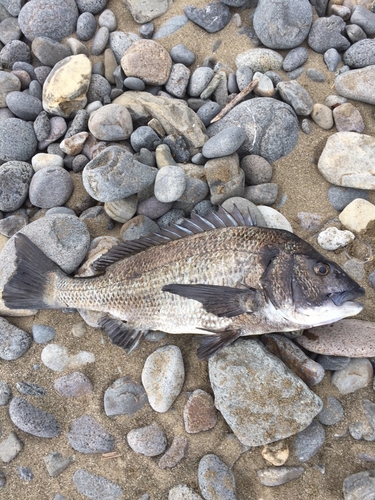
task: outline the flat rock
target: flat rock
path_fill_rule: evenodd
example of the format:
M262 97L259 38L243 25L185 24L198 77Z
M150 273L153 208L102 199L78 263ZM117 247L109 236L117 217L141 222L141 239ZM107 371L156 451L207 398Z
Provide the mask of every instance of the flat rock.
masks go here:
M205 165L204 169L208 185L210 189L210 200L212 204L222 203L227 199L234 197L239 197L243 195L245 191L245 176L243 170L240 168L238 155L235 153L231 155L221 158L210 159Z
M83 415L72 422L67 436L70 444L74 450L87 454L113 452L115 442L114 438L90 415Z
M95 357L94 354L86 351L80 351L74 355L69 355L66 348L57 344L49 344L42 350L41 357L42 362L45 366L54 371L60 372L66 369L75 369L95 361Z
M0 122L0 159L5 162L15 160L25 162L29 161L37 150L37 140L32 123L23 120L18 118L8 118Z
M170 408L182 389L185 375L183 361L180 349L172 344L155 350L147 359L142 371L142 382L148 397L150 406L156 411L160 413L165 413Z
M246 140L247 136L244 130L239 126L233 126L222 130L217 134L211 137L204 145L202 151L203 155L207 158L215 158L219 157L228 156L236 152L237 150L243 143Z
M338 75L335 79L335 89L340 96L370 104L375 104L375 65L371 65L366 67L345 72Z
M305 471L303 467L271 467L267 469L258 470L257 473L260 483L265 486L278 486L287 483L296 478L300 477Z
M375 138L371 136L352 132L339 132L329 137L318 162L318 169L326 179L331 183L340 186L361 189L375 189L375 176L373 168L373 157L375 150Z
M9 408L9 414L13 424L25 432L34 436L45 438L53 438L60 434L61 430L60 427L55 418L52 414L48 413L41 409L34 406L25 399L20 397L16 397L12 399Z
M54 385L55 390L61 395L67 397L78 397L87 395L93 393L93 387L91 382L88 377L84 374L80 372L73 372L69 374L59 378L55 380Z
M201 8L190 6L186 6L184 9L186 16L193 22L209 33L214 33L224 28L229 23L231 15L229 7L223 3L219 2L213 2Z
M23 448L23 444L18 437L15 432L11 432L8 437L0 442L0 460L5 463L11 462L19 453Z
M190 396L184 408L183 416L186 433L195 434L199 432L206 431L215 427L217 420L217 415L212 396L206 392L200 389L196 389Z
M151 457L159 455L164 452L167 446L167 440L164 432L160 428L155 425L151 425L131 430L127 435L127 441L132 450L143 455Z
M236 500L235 482L233 474L229 467L217 456L213 454L209 454L204 456L203 456L199 463L198 470L198 480L200 489L205 500Z
M136 22L142 24L147 23L160 16L166 13L172 4L172 0L151 1L147 0L125 0L125 3L129 10L130 10L131 14Z
M166 468L172 468L176 466L185 456L187 448L188 442L187 438L183 436L175 436L170 447L166 452L160 459L158 463L159 468L163 469Z
M264 73L268 71L276 71L282 68L283 61L283 57L277 52L271 49L255 48L240 54L236 57L236 64L237 68L244 67L251 68L253 72L258 72Z
M71 56L66 58L57 63L47 77L43 87L43 107L45 111L53 115L68 117L72 114L85 107L87 103L87 99L86 95L89 88L91 75L91 62L84 54Z
M27 352L27 351L31 346L33 338L24 331L8 322L6 319L0 317L0 358L7 361L12 361L17 359Z
M74 474L72 480L75 487L80 494L92 500L118 500L122 497L123 491L119 485L105 478L105 477L90 473L83 469L78 469Z
M291 81L279 82L276 87L280 94L283 100L287 103L292 106L297 115L307 116L311 114L314 104L312 99L308 93L295 79Z
M47 469L48 474L52 477L56 477L62 473L74 460L74 457L64 458L60 452L49 452L43 459Z
M259 446L282 439L297 433L307 427L322 408L322 402L316 395L277 358L266 350L259 341L241 339L220 352L209 360L209 375L215 398L215 405L221 413L239 440L247 446Z
M104 408L107 416L112 417L116 415L133 415L143 407L148 401L146 393L142 385L134 382L130 376L125 376L115 381L104 393Z
M375 220L375 205L374 205L368 201L360 198L354 200L346 206L344 210L340 213L339 218L340 222L349 230L359 232L366 230L369 224Z
M325 439L325 432L323 427L318 421L314 420L308 427L297 434L295 438L293 443L295 456L301 462L307 462L311 458L317 453L324 443Z
M331 15L333 16L318 18L313 23L308 38L308 44L314 51L322 54L332 47L340 51L346 50L350 46L350 42L343 34L346 25L344 20L340 16Z
M341 394L348 394L356 391L369 385L373 381L374 371L371 362L366 358L361 358L357 359L351 359L347 366L340 370L335 371L331 379L331 383L336 386Z
M362 133L365 127L364 122L361 115L359 110L350 103L344 103L339 106L335 107L333 111L333 115L336 127L339 132L353 132Z
M344 481L343 486L343 490L344 500L357 500L372 499L375 487L375 470L367 470L348 476Z

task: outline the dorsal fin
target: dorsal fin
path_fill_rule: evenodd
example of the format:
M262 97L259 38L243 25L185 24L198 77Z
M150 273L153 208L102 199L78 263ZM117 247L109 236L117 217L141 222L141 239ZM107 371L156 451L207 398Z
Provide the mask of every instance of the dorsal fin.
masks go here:
M94 270L100 272L105 271L108 266L124 258L142 251L153 246L157 246L165 244L171 241L195 234L208 231L227 227L248 226L253 226L255 225L249 212L244 216L235 204L233 207L231 214L220 205L217 212L212 211L204 217L192 212L191 219L185 219L179 224L172 224L167 228L162 228L158 232L140 238L136 240L125 241L115 246L97 260L93 265Z

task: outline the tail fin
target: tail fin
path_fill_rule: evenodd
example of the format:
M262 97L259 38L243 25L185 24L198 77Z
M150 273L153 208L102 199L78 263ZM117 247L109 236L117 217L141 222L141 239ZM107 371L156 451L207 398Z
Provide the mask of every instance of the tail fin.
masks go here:
M53 292L56 275L66 276L61 269L42 252L28 237L23 234L19 234L15 236L16 262L16 270L4 287L2 297L6 306L11 309L45 309L63 307L55 304Z

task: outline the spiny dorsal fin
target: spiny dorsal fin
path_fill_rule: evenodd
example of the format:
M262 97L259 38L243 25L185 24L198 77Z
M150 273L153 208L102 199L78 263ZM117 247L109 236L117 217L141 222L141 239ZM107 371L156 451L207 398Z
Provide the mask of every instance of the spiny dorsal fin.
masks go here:
M131 255L135 254L154 246L162 245L174 240L179 239L199 233L227 227L248 226L253 226L255 225L249 212L244 216L235 204L233 207L231 214L220 205L217 212L212 211L205 217L192 212L191 219L183 219L180 224L172 224L167 228L160 229L159 232L142 237L136 240L126 241L119 244L112 248L95 262L93 266L94 270L100 272L105 271L108 266Z

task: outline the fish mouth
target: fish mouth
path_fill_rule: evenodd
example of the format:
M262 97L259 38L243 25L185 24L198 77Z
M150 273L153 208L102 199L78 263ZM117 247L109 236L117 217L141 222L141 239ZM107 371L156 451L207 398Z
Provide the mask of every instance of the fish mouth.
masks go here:
M336 306L340 306L345 302L354 300L364 295L366 291L361 287L359 287L354 290L352 290L341 292L336 292L329 294L328 295L328 296Z

